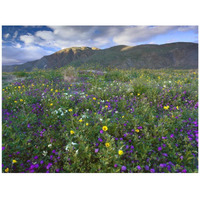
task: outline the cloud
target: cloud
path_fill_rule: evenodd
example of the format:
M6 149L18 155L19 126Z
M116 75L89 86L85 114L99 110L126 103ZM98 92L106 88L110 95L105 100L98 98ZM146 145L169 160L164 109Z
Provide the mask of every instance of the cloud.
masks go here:
M126 27L117 35L113 37L113 41L117 44L133 45L134 43L143 42L144 42L158 35L166 33L174 29L176 29L176 27L170 26L155 26L151 27L147 26L136 26L134 27Z
M5 34L4 35L5 40L6 39L10 37L10 35L11 34L7 33Z
M4 46L2 49L2 64L5 65L21 64L30 61L36 60L46 55L50 55L51 54L55 52L53 52L48 50L44 50L43 48L36 46L30 46L32 45L26 46L20 46L20 44L16 44L15 46Z
M18 35L18 31L15 31L12 38L14 40Z

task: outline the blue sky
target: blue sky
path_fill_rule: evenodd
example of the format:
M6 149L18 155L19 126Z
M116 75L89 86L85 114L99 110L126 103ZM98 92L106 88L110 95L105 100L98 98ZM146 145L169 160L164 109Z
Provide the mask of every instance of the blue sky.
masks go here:
M198 26L2 26L2 59L3 65L21 64L30 61L38 59L46 55L49 55L61 49L71 47L80 46L97 47L102 49L118 45L125 45L134 46L142 44L160 44L176 42L191 42L198 43Z

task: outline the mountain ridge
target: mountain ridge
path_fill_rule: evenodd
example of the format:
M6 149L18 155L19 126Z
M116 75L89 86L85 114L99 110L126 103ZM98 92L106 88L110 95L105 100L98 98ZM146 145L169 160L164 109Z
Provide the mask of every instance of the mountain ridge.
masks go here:
M103 67L112 66L110 67L127 68L141 68L158 69L163 68L186 69L198 69L198 43L184 42L178 42L174 43L168 43L159 45L157 44L145 44L134 46L121 45L110 47L105 49L101 49L94 47L72 47L63 49L56 52L50 55L44 56L40 59L32 61L30 61L20 65L6 65L2 66L2 72L19 71L32 71L36 67L40 69L53 69L57 67L62 67L68 65L79 66L83 64L94 65L100 65Z

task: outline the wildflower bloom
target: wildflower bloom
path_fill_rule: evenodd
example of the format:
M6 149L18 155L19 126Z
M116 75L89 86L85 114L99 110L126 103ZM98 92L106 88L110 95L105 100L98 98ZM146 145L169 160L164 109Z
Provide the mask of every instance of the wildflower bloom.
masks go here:
M107 131L108 129L108 127L107 126L103 126L102 130L103 128L103 131Z
M123 150L119 150L118 153L119 155L123 155Z
M103 134L103 130L100 130L100 133Z
M80 119L79 122L82 122L84 120Z
M164 109L167 110L169 109L169 106L164 106Z
M21 102L23 102L23 99L20 99Z
M18 162L15 160L12 161L13 164Z
M110 146L110 143L105 143L105 146L108 147Z
M99 149L97 149L99 148L95 149L95 153L98 153Z
M53 103L51 103L50 106L53 106Z
M9 168L6 168L5 171L6 173L9 172Z
M86 123L86 126L90 125L88 124L90 123Z
M143 169L141 167L141 166L138 165L137 168L139 170Z
M67 111L71 112L74 110L70 109Z
M161 151L162 149L162 147L158 147L158 151Z
M139 131L139 129L134 130L138 133Z
M96 100L95 96L94 98L93 96L93 100Z
M74 134L74 131L72 130L71 129L70 134Z
M115 168L119 166L117 165L116 163L114 166Z
M122 171L126 171L127 167L126 169L126 166L122 166L121 169Z

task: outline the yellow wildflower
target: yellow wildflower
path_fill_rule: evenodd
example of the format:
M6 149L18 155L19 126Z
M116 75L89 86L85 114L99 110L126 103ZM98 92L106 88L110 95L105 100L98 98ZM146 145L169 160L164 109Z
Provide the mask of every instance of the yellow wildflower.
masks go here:
M93 96L93 100L96 100L95 96L94 98Z
M86 123L86 126L90 125L88 124L90 123Z
M106 108L108 108L107 104L105 107Z
M107 131L108 129L108 127L107 126L103 126L102 130L103 128L103 131Z
M84 120L80 119L79 122L82 122Z
M139 93L136 95L140 96L140 93Z
M123 151L121 150L119 150L118 153L119 155L123 155Z
M21 102L23 102L23 99L20 99Z
M69 108L69 112L72 112L74 110L70 109Z
M138 133L139 131L139 129L134 130Z
M70 134L74 134L74 131L72 130L71 129Z
M55 90L55 92L58 92L58 90Z
M6 173L9 172L9 168L6 168L5 171Z
M124 118L124 116L121 117Z
M18 86L19 90L21 87L22 86Z
M49 90L52 91L53 91L53 89Z
M53 103L51 103L50 106L53 106Z
M179 110L179 108L180 107L176 106L177 110Z
M13 101L16 103L17 103L17 101Z
M108 147L110 146L110 143L105 143L105 146Z
M17 163L17 161L15 160L11 161L14 163Z

